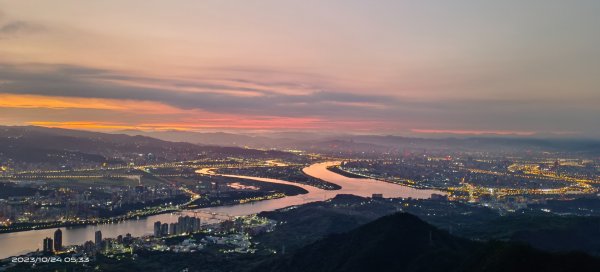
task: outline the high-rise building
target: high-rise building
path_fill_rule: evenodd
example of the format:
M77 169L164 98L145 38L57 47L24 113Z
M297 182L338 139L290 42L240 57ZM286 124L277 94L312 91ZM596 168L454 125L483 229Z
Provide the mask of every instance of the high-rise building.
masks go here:
M169 225L167 223L163 223L161 226L161 236L168 236L169 234L169 230L168 232Z
M187 231L187 222L189 217L188 216L182 217L184 216L179 216L177 226L178 234L181 234Z
M195 232L199 230L200 223L199 218L192 217L188 216L178 217L178 224L177 222L178 232L181 233L190 233Z
M192 217L192 231L194 232L198 232L200 229L201 221L200 223L200 218L194 217Z
M57 229L54 233L54 250L58 251L62 250L62 231L59 229Z
M99 230L95 232L95 243L97 247L101 246L102 240L102 234L100 230Z
M169 234L172 235L176 235L178 234L177 230L178 232L178 227L177 225L179 224L175 223L171 223L169 226Z
M53 252L53 242L52 238L46 237L47 238L43 239L43 251L46 252Z
M190 224L190 232L196 232L198 227L197 224L198 226L197 218L193 217L189 220L191 221Z
M154 236L156 237L160 237L161 235L161 223L160 221L156 221L154 224Z

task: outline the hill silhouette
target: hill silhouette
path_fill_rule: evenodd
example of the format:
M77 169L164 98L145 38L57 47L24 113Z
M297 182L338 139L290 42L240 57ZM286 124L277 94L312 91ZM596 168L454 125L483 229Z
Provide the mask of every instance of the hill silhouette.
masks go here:
M453 236L432 226L415 216L404 213L397 213L379 219L346 233L333 235L302 248L291 254L261 265L254 271L323 271L461 271L600 271L600 260L582 253L551 253L538 250L526 245L507 242L477 242Z

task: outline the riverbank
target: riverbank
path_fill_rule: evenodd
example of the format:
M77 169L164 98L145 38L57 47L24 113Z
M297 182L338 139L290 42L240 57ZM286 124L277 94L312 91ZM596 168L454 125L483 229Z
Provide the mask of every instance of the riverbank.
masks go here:
M303 169L306 174L338 185L343 189L330 191L282 180L244 176L224 175L230 177L297 186L305 189L309 193L236 205L201 208L191 210L206 214L224 214L230 216L237 216L255 214L265 211L272 211L288 207L330 199L339 194L350 194L365 197L370 197L374 194L382 194L388 198L407 198L418 199L429 198L432 194L441 192L432 190L419 190L412 188L370 179L354 179L345 177L328 170L328 166L338 165L340 162L327 162L323 163L317 163ZM96 232L101 230L103 237L112 238L129 233L135 237L139 237L152 234L154 223L159 221L163 224L177 222L179 214L167 213L160 214L120 221L112 224L100 224L79 226L75 228L61 228L63 235L63 244L82 244L86 241L93 240ZM0 258L23 254L41 248L42 240L46 237L52 237L54 229L33 229L32 230L0 234Z
M339 165L334 165L336 166L331 166L327 167L327 171L328 170L346 177L351 178L368 178L370 177L363 176L350 172L346 171L341 169Z
M186 203L180 207L175 207L159 211L143 212L135 212L131 215L100 219L87 220L75 222L52 222L41 224L24 225L20 224L12 228L0 228L0 234L21 232L35 230L39 230L59 228L65 228L87 226L92 226L104 224L112 224L134 219L143 219L151 216L169 213L207 208L219 207L223 207L269 200L283 198L289 195L281 193L274 193L259 196L238 198L219 200L216 202L197 203L202 199L195 200L190 203ZM297 195L298 194L294 194L290 196Z
M7 233L12 233L35 230L52 229L54 228L86 226L92 225L107 224L117 223L137 218L145 218L150 216L180 211L180 208L172 208L159 211L143 212L138 212L134 214L126 216L122 216L110 218L87 220L75 222L51 222L43 224L27 226L22 226L20 225L13 229L7 228L0 229L0 234Z
M447 193L444 189L421 186L415 184L405 183L401 183L392 181L385 179L379 178L363 175L358 174L345 170L341 169L340 165L334 165L336 166L331 166L327 167L327 171L328 170L341 175L345 177L351 178L364 179L370 179L397 185L404 186L416 189L423 190L436 190L443 191L445 195Z

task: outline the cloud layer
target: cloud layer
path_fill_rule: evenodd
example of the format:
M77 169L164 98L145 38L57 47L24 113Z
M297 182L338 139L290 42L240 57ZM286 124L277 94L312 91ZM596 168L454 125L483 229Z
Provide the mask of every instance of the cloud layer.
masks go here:
M35 4L0 1L0 106L1 124L31 124L112 130L124 128L155 129L305 129L383 133L532 135L543 133L600 137L600 76L600 35L597 18L600 4L592 2L571 4L553 0L542 4L507 1L496 3L463 2L451 4L444 2L411 4L385 0L377 5L359 1L316 3L288 3L267 0L259 5L229 4L217 1L136 4L107 1L92 3L41 2Z

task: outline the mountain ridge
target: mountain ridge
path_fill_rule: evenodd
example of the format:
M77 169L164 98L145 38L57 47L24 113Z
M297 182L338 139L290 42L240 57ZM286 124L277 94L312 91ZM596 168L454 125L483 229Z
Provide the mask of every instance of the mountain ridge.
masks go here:
M325 272L333 271L488 271L600 271L600 259L581 253L551 253L538 250L526 245L509 242L478 242L456 237L432 226L413 215L405 213L396 213L381 218L345 233L332 235L302 248L291 254L259 266L253 271L302 271L306 272L317 271Z

